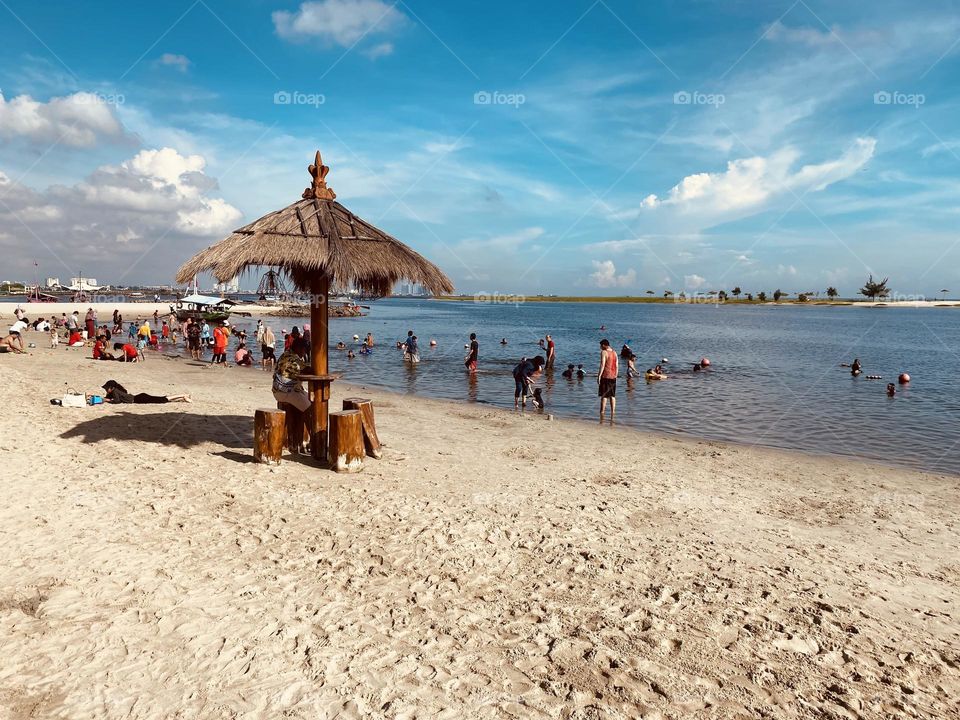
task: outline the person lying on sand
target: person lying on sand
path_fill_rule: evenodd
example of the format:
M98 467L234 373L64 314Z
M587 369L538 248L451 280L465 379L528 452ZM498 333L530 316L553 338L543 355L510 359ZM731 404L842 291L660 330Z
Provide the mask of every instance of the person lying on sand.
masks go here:
M125 388L114 380L108 380L102 387L105 391L105 400L110 403L131 404L162 404L172 402L192 402L191 396L185 394L166 396L155 396L144 393L131 394Z

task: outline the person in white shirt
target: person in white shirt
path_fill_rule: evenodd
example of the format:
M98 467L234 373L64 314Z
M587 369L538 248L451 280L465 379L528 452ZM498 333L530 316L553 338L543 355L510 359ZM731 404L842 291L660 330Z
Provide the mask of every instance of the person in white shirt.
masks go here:
M15 317L19 320L23 320L25 315L25 311L18 305L14 312Z
M18 319L9 329L9 334L0 341L0 346L8 348L16 353L24 353L24 347L23 341L21 333L29 326L24 320Z

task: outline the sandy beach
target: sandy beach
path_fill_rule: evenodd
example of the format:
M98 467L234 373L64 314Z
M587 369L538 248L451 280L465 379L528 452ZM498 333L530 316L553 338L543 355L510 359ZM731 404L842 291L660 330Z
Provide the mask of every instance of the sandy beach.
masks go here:
M161 316L169 315L172 302L115 302L108 300L100 302L74 303L70 302L44 303L19 303L31 321L40 317L57 317L77 311L82 321L88 309L93 308L97 311L98 323L103 324L110 322L114 309L118 310L128 323L137 319L151 317L156 310ZM254 304L242 304L235 307L237 313L249 313L253 315L266 315L281 308L276 305ZM12 317L17 304L13 303L1 303L0 308L0 318L4 321Z
M252 411L273 404L267 373L249 369L210 370L186 360L150 356L145 364L98 363L75 351L39 347L26 356L0 355L0 444L5 462L0 513L0 718L724 718L960 718L960 568L957 478L771 450L660 437L626 429L398 395L337 383L332 406L348 394L373 397L386 454L356 475L338 475L293 458L275 469L251 463ZM91 392L112 377L136 392L193 394L194 404L64 409L48 404L70 387Z

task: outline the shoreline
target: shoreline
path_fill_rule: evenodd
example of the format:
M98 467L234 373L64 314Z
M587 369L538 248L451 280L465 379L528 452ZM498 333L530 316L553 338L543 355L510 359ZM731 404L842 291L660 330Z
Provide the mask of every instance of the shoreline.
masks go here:
M442 302L472 302L480 304L547 303L599 303L622 304L661 304L691 306L701 305L713 307L726 305L735 306L792 306L813 307L820 306L843 307L849 306L875 308L880 307L899 307L916 308L939 307L960 307L960 300L935 300L875 301L851 299L824 300L812 299L804 302L794 299L783 299L777 302L771 300L762 302L756 300L732 299L720 300L704 297L691 297L681 301L673 298L632 296L582 296L528 296L517 294L484 293L479 295L463 296L438 296L430 299Z

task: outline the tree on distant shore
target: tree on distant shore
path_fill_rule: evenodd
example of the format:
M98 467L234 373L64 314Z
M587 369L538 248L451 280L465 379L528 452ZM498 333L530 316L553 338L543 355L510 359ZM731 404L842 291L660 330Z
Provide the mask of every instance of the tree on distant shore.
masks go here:
M874 299L878 297L885 297L889 295L889 290L887 286L889 278L885 278L880 282L875 282L871 273L865 285L859 292L867 298Z
M663 294L664 298L667 298L673 295L673 291L669 290L665 290Z
M781 298L784 294L779 288L774 291L773 296L774 302L779 302Z
M654 295L654 291L652 290L646 290L646 294L651 296Z
M827 288L826 293L828 297L832 299L837 297L838 293L837 289L831 286Z
M738 299L742 292L741 288L739 286L735 286L731 292L731 293L734 297Z
M808 295L805 293L800 293L798 296L798 301L802 303L804 303L808 302Z
M758 294L758 300L761 302L766 302L767 298L765 291L760 291Z
M721 302L726 302L728 296L727 295L726 291L722 290L718 292L718 297Z
M754 294L748 293L746 295L746 300L750 302L752 302L754 298L753 295Z

